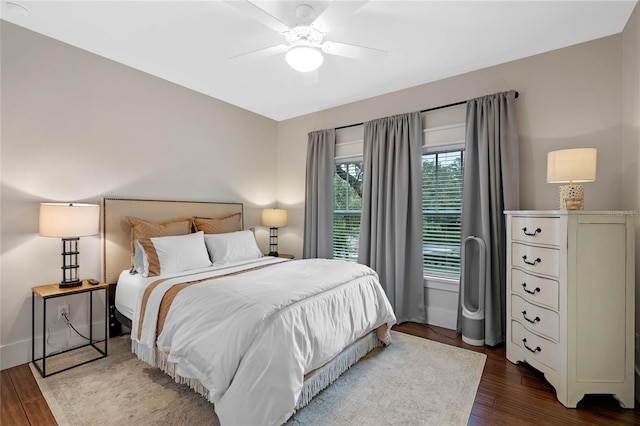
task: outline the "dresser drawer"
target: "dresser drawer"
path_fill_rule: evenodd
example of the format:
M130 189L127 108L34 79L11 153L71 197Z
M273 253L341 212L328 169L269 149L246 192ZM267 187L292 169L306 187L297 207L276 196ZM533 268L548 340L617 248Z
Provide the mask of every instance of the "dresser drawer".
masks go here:
M521 348L525 356L526 360L535 360L558 372L559 370L559 364L558 360L560 352L558 345L551 341L543 338L529 331L516 320L511 319L511 342L515 345Z
M512 294L511 299L511 318L517 320L529 330L536 332L550 338L556 342L559 340L559 317L558 313L545 308L539 307L528 302L518 295Z
M517 267L536 273L557 277L559 276L559 250L555 249L530 246L518 243L512 243L512 252L511 265Z
M534 276L518 269L511 269L511 291L527 300L550 308L554 310L558 311L559 307L559 285L557 281Z
M543 244L561 246L560 223L560 218L538 217L529 217L515 216L512 218L511 235L512 240L520 241L533 244Z

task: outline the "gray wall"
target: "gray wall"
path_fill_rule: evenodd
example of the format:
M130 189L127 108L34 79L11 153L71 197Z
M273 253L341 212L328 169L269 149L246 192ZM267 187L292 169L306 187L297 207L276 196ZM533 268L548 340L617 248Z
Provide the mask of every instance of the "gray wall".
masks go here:
M61 239L38 237L39 202L64 201L99 203L103 196L181 200L231 201L245 203L245 226L259 225L260 207L276 205L276 176L273 168L276 163L277 123L271 120L5 22L1 20L1 209L0 356L3 368L30 360L31 324L31 287L61 281ZM99 278L100 257L99 236L80 239L80 276ZM84 298L69 298L72 320L77 324L86 323L87 306ZM268 232L259 226L258 237L264 251L268 248ZM64 324L52 324L52 332L66 332Z

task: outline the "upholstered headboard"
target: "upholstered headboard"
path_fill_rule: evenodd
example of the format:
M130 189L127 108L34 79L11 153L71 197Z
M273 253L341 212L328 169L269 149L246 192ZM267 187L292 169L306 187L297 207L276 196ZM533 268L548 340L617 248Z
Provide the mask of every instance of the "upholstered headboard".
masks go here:
M152 222L158 223L194 217L221 218L237 213L241 213L241 224L243 224L243 203L230 203L150 200L110 198L103 198L102 203L101 230L102 256L102 281L109 283L117 282L120 272L131 267L131 228L125 217L130 216Z

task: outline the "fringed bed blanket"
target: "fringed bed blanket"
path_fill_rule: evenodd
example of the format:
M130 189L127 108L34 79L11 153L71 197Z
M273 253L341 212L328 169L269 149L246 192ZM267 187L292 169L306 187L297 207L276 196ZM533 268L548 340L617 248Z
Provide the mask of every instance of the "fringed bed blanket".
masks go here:
M186 383L213 402L222 425L280 425L357 360L382 342L390 343L388 330L395 322L395 316L374 271L365 266L343 261L316 259L289 261L271 258L264 258L242 266L154 281L139 299L132 326L132 348L140 359L160 368L181 382Z

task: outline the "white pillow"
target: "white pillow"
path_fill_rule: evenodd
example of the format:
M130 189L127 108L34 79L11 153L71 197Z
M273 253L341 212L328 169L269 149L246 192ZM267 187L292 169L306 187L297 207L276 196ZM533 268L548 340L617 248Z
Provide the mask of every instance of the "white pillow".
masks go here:
M191 234L176 236L172 236L151 238L157 254L160 265L160 270L162 275L179 272L210 266L211 264L204 241L204 232L197 232Z
M147 255L140 241L136 239L135 242L135 250L133 262L133 269L138 273L144 277L148 277L148 270L149 266L148 259Z
M263 256L257 244L253 232L249 230L218 234L206 234L204 237L208 253L213 263L217 265L259 258Z
M211 262L204 241L203 232L178 236L156 237L148 239L139 239L135 240L134 270L144 277L151 277L169 273L182 272L187 270L210 266Z

